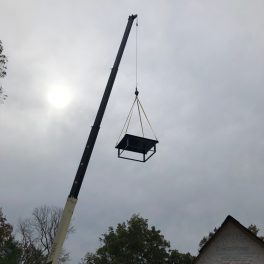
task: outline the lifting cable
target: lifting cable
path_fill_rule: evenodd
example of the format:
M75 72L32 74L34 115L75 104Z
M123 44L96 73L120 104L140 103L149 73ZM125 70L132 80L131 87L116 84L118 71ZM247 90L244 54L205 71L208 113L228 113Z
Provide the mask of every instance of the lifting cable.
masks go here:
M135 63L135 67L136 83L136 89L135 93L137 97L138 94L137 90L138 82L138 72L137 67L138 69L137 65L138 67L138 18L137 16L136 25L136 38L135 42L136 40L135 47L136 45Z
M135 68L136 74L136 84L135 93L136 97L137 105L139 116L141 128L142 134L144 138L144 131L142 121L139 105L138 95L139 93L137 89L138 83L138 72L137 68L138 62L138 18L137 16L136 25L136 44L135 42L136 48L136 52L135 57L136 55L135 62L136 66L135 64L136 70Z
M127 132L129 127L135 104L136 102L137 104L137 106L139 117L141 127L141 131L144 138L144 130L142 121L141 110L144 115L147 121L156 140L157 140L157 138L153 129L148 118L144 109L138 97L139 92L138 91L137 86L138 88L138 18L137 16L136 25L136 44L135 67L135 72L136 78L135 82L136 82L135 94L135 98L131 107L128 115L124 124L121 132L118 138L116 145L118 144L121 137L124 131L126 132L124 134L128 133Z

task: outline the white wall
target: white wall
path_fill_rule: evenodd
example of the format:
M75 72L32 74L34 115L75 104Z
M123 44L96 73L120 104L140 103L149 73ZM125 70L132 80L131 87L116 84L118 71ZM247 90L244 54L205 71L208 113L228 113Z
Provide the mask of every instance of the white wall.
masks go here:
M235 225L230 221L221 232L203 253L200 257L196 264L264 264L264 248L255 241L250 238L247 234L242 231Z

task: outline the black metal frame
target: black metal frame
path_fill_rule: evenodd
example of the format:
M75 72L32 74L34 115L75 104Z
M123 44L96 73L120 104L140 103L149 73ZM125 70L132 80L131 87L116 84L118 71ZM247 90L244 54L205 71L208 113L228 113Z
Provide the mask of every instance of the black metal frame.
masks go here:
M159 142L156 140L152 140L144 138L146 140L152 141L153 145L151 148L146 151L142 152L135 148L134 147L134 151L133 148L129 143L129 139L131 139L131 137L136 138L141 138L136 136L126 134L122 140L118 143L116 147L118 150L118 158L119 158L136 161L141 162L145 162L153 156L156 152L156 144ZM126 156L122 156L123 151L124 152L129 152L127 151L132 152L142 154L142 159L131 158ZM124 147L124 143L124 139L126 139L125 142L126 142ZM151 153L149 156L148 153L151 152ZM127 139L126 136L129 136ZM123 141L123 145L121 142Z
M120 155L125 151L127 150L125 149L124 148L121 152L121 149L118 149L118 158L126 159L129 160L141 162L145 162L156 153L156 145L152 148L154 149L148 150L152 152L153 153L146 158L146 154L141 154L143 155L143 159L142 160L138 159L135 159L122 156Z

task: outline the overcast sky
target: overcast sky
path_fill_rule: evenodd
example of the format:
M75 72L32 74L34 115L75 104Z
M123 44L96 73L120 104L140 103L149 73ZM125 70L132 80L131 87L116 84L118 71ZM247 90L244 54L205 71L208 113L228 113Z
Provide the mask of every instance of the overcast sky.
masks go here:
M110 226L129 219L133 213L138 213L162 231L173 247L182 252L197 254L198 244L202 237L215 227L220 225L229 213L247 227L252 222L264 230L263 190L264 186L264 126L263 122L264 106L263 102L264 64L264 0L181 0L169 1L74 0L41 1L0 0L0 37L9 60L7 78L0 80L9 97L5 104L0 104L0 181L0 206L10 222L15 226L20 218L29 217L34 208L44 204L63 207L70 190L75 174L125 28L128 16L135 13L139 15L138 40L138 77L140 98L160 142L157 146L157 153L146 164L117 159L115 144L134 98L135 78L135 26L132 29L90 163L83 184L73 218L76 231L66 242L66 249L71 252L72 264L76 263L89 251L94 251L99 245L98 238ZM55 98L56 93L60 94L61 101Z

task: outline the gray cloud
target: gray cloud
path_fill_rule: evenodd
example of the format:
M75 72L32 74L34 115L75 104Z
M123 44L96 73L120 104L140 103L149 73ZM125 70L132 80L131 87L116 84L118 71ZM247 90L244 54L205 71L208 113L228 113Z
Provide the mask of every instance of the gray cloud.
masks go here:
M195 254L201 238L224 220L229 213L246 225L254 223L263 228L262 196L263 176L263 80L263 1L228 1L135 1L41 1L1 1L1 15L0 19L1 39L9 59L8 76L1 81L9 96L5 104L0 106L0 163L1 173L0 196L1 205L10 222L15 225L20 217L28 217L35 206L45 204L63 207L74 176L124 30L128 15L132 13L139 13L139 82L140 96L160 141L157 154L146 164L133 163L117 159L114 146L132 101L135 84L135 27L131 33L81 192L73 221L77 231L65 244L72 255L72 263L76 263L89 250L94 250L98 245L98 237L110 226L127 219L134 213L139 213L163 231L164 235L180 251L190 251ZM59 83L68 84L73 94L71 104L64 111L52 109L45 98L51 86Z

